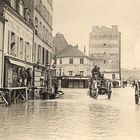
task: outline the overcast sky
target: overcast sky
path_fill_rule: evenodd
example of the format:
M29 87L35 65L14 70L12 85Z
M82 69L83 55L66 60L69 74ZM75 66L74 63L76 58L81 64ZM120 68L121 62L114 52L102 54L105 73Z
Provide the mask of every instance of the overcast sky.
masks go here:
M54 29L53 33L54 35L58 32L64 34L65 37L69 44L75 45L78 44L80 50L83 50L85 44L88 53L89 43L89 34L92 30L92 26L106 26L110 27L113 25L118 25L119 29L119 30L122 34L122 67L140 67L140 0L53 0L54 2L53 25L53 29Z

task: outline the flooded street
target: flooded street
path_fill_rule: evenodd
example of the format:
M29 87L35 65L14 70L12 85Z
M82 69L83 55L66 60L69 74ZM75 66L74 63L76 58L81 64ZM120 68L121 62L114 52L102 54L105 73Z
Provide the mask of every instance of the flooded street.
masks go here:
M108 101L106 96L101 96L96 100L90 98L87 94L87 89L64 89L65 94L62 99L50 100L42 100L30 101L24 104L16 104L9 107L0 106L0 140L94 140L117 140L121 139L134 140L140 140L140 105L135 105L134 98L134 89L127 87L128 88L117 89L113 89L112 98Z

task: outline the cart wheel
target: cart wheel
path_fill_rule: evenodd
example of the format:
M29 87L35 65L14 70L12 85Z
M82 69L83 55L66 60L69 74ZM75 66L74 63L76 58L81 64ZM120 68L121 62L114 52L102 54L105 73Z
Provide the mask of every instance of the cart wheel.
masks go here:
M135 88L135 104L139 104L139 85L137 81Z

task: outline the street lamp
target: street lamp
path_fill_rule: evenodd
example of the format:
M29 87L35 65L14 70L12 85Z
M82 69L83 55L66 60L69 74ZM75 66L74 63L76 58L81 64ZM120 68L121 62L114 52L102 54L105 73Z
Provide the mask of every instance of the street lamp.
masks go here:
M47 87L51 86L49 85L50 79L49 80L50 70L50 65L48 63L46 66L46 71L47 75L46 73L47 79L46 78L47 82Z

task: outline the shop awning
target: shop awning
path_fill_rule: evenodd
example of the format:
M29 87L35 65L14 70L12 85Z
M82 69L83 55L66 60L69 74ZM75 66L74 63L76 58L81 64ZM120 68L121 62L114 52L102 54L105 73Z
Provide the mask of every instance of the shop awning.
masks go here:
M21 62L17 60L15 60L8 58L9 62L14 65L22 67L26 67L26 64L23 62Z

